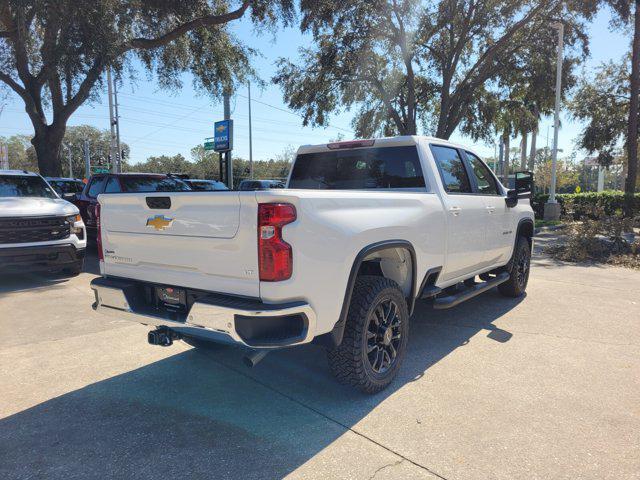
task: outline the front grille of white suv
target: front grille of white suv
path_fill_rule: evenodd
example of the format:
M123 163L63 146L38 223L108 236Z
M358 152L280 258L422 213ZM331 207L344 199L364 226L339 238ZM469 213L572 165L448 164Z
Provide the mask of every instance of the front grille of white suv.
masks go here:
M70 237L70 225L64 216L58 216L54 217L33 217L11 218L0 218L0 244L9 244L39 242L52 241L64 239Z

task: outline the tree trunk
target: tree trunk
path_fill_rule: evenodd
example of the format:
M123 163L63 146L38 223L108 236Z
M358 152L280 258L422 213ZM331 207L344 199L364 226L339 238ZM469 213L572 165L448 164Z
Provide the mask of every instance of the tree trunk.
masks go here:
M635 18L634 35L632 51L632 65L630 89L630 106L627 137L627 143L628 163L627 176L625 184L625 193L631 195L635 192L637 177L638 151L638 126L640 83L640 0L635 0ZM627 214L631 214L631 198L626 203Z
M532 172L534 171L535 164L536 150L536 143L538 131L538 125L537 123L532 132L531 144L531 148L529 157L528 170Z
M508 178L509 174L510 140L510 135L505 133L503 138L504 144L504 159L502 176L503 178L503 184L508 190L509 184Z
M527 161L527 152L528 138L528 134L525 130L524 132L523 130L522 135L520 154L520 170L524 171L525 169L526 171Z
M30 140L35 150L38 162L39 171L42 176L62 176L61 162L59 158L62 142L65 131L65 126L44 126L46 127L36 129L36 135Z

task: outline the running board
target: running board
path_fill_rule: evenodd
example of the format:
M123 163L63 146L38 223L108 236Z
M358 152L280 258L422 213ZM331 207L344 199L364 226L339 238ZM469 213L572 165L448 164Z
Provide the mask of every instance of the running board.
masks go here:
M436 309L447 309L455 306L484 292L509 280L510 276L508 272L503 272L488 280L465 289L458 293L451 295L435 299L433 306Z

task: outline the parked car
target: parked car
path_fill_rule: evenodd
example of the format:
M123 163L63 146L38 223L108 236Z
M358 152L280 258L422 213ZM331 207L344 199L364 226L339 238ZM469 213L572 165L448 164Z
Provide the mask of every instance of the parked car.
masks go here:
M97 230L97 215L98 195L105 193L123 193L170 192L189 191L190 187L183 181L171 175L143 173L122 173L118 174L107 173L93 175L87 183L83 191L72 201L79 209L90 237L95 237Z
M86 245L86 231L77 207L59 197L49 184L38 174L26 171L10 170L0 170L0 271L4 274L8 272L61 271L73 276L82 272Z
M223 183L218 181L213 180L199 179L184 179L184 182L190 186L192 190L199 191L224 191L229 190L227 186Z
M83 190L85 185L83 181L79 179L59 177L46 177L45 179L61 198L71 201L75 200L75 196Z
M242 180L239 185L239 191L260 190L280 188L285 188L285 182L278 180Z
M285 189L218 195L139 193L101 196L101 277L92 281L96 311L156 327L148 336L149 343L167 346L179 338L197 347L209 341L241 344L255 350L246 360L256 363L268 350L313 342L327 346L330 369L338 380L370 393L384 389L396 376L406 353L410 319L417 299L429 299L437 309L450 308L496 286L507 297L522 296L527 286L534 226L530 202L519 201L528 191L507 190L472 149L436 138L409 136L300 147Z

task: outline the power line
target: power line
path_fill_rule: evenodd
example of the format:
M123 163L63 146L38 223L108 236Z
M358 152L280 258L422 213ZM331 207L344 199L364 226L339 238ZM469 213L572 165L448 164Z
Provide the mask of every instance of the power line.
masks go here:
M160 100L156 98L129 94L120 93L121 96L126 95L127 97L139 99L139 101L146 101L158 103L158 104L173 105L177 108L187 109L184 105L178 103L165 100ZM263 101L252 98L251 101L288 114L300 118L304 118L303 116L290 110L279 107ZM329 124L328 123L327 128L331 128L347 132L352 134L356 133L351 130ZM236 95L243 98L248 99L248 96L237 92Z
M251 101L267 106L276 110L296 116L300 118L305 118L301 115L296 113L270 104L256 99L251 99ZM335 126L328 124L327 127L332 128L350 133L356 133L350 130L340 127ZM235 94L244 98L248 98L247 96L239 93Z

